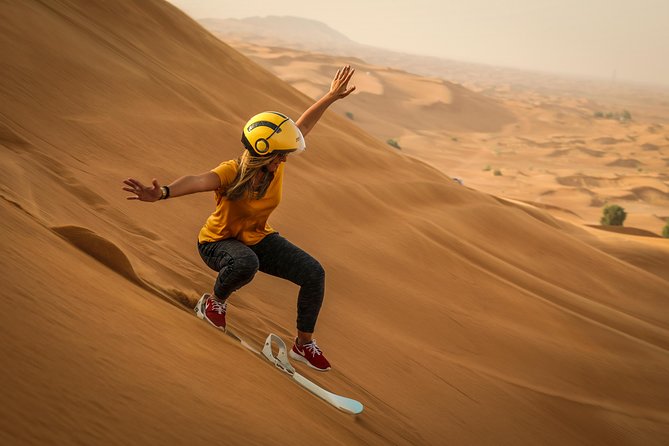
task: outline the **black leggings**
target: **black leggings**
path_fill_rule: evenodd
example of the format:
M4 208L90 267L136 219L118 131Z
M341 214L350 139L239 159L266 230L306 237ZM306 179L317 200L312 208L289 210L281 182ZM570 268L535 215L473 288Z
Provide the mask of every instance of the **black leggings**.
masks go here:
M198 244L199 253L207 265L219 273L214 288L215 295L221 299L226 299L234 292L250 282L258 270L262 272L288 280L300 286L297 305L297 329L304 332L313 333L324 295L325 279L325 272L318 261L277 233L272 233L255 245L248 246L236 239L227 239L215 242Z

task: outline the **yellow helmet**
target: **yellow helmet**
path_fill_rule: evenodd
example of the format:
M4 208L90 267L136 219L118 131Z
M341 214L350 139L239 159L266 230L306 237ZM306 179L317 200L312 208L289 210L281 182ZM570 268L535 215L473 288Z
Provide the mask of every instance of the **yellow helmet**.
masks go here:
M300 130L295 123L288 117L278 112L270 111L257 114L246 123L243 129L241 140L245 147L252 155L260 157L268 156L272 154L292 152L301 152L305 150L305 145L304 138Z

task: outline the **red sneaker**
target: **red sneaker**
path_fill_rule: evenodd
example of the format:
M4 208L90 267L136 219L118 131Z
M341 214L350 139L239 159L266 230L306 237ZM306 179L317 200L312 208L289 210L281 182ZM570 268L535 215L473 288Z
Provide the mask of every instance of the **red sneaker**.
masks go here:
M226 327L226 318L227 302L222 303L208 294L203 294L195 307L195 311L198 317L208 322L215 327L224 331Z
M330 364L321 351L314 340L299 347L296 339L292 348L289 354L290 357L298 361L302 362L319 371L326 371L332 369Z

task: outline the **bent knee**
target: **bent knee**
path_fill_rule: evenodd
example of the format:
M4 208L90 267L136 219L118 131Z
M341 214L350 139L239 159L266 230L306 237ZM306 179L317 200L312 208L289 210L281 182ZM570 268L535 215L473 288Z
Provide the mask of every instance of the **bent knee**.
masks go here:
M228 266L235 271L236 274L253 277L257 272L259 268L259 262L257 256L253 255L247 255L230 259L229 265Z
M325 271L321 264L318 261L314 260L309 265L305 272L306 280L314 282L325 281Z

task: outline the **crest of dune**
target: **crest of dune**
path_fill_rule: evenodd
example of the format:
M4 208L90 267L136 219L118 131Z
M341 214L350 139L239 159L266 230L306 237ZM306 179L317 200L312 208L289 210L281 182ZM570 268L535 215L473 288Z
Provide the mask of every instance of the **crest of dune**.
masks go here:
M0 8L1 87L0 92L0 277L2 281L0 305L0 437L2 444L338 444L345 445L540 444L667 444L669 440L669 285L658 267L647 270L611 255L585 241L591 236L531 205L500 199L460 185L427 164L403 155L358 128L354 122L329 111L308 138L308 152L287 163L283 202L270 219L274 228L319 259L327 273L326 296L316 336L334 366L326 375L299 368L301 373L334 392L362 401L366 410L355 418L332 409L192 314L188 307L212 287L214 276L198 258L196 234L215 204L212 195L202 194L148 204L125 200L121 180L130 177L168 182L182 175L204 172L240 154L239 130L248 117L262 110L281 110L295 119L313 100L224 44L170 4L154 0L101 2L61 1L4 2ZM290 342L294 330L296 286L262 274L230 299L229 325L257 347L271 331Z

